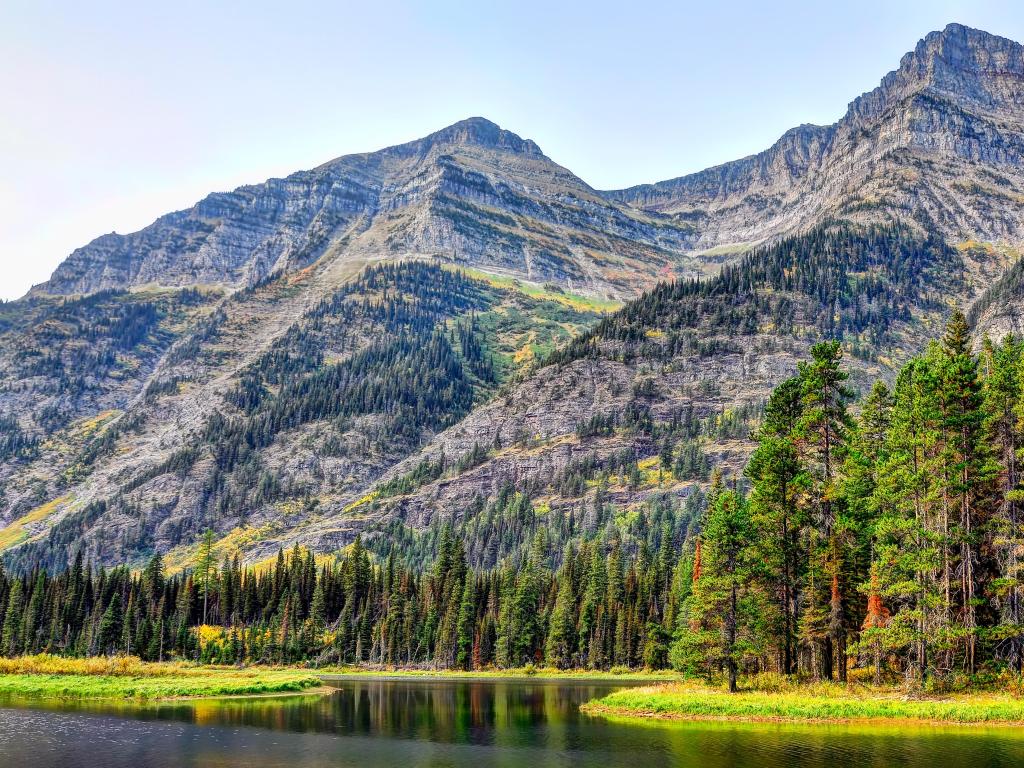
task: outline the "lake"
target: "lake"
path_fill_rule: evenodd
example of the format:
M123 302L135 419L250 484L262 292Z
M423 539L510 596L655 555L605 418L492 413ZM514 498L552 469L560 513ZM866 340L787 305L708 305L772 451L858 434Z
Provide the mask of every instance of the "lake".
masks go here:
M182 766L321 767L432 766L458 768L578 766L644 768L651 766L699 766L703 768L791 768L814 767L842 768L967 766L985 768L1024 766L1024 734L1014 729L628 722L580 714L578 705L622 685L514 680L458 681L349 679L330 683L336 690L329 695L180 702L146 705L115 704L18 704L0 701L0 765L4 768L137 768Z

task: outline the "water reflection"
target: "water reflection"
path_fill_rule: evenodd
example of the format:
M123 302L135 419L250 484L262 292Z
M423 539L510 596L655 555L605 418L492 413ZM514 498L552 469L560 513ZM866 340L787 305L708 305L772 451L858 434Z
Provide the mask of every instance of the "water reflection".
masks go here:
M0 765L22 768L102 766L133 768L183 766L361 766L442 766L482 768L489 766L587 766L643 768L647 766L700 766L704 768L737 768L919 766L967 765L982 768L1024 765L1024 737L1015 729L960 729L699 723L636 723L580 715L578 704L609 691L615 686L519 681L347 680L338 682L330 695L184 702L145 706L127 704L16 706L10 701L0 711Z

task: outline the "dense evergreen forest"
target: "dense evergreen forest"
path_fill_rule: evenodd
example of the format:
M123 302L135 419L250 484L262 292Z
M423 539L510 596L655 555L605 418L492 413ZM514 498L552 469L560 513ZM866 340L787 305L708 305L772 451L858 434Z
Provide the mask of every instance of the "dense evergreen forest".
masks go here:
M943 685L960 676L1022 670L1024 659L1020 452L1024 438L1024 343L1012 338L972 351L966 318L957 312L941 338L903 368L891 389L880 381L855 408L837 341L817 343L795 377L782 383L771 395L744 478L725 478L715 471L697 522L689 528L670 510L629 531L628 515L612 514L596 534L561 548L559 532L527 511L529 499L514 491L471 524L508 525L529 518L529 547L495 548L485 568L471 570L461 530L443 526L409 559L409 542L396 541L389 553L371 554L359 539L336 557L319 560L297 547L267 566L243 569L237 558L216 563L212 533L203 540L197 565L189 571L166 577L158 555L141 571L94 569L80 558L58 575L39 569L0 575L0 652L11 654L39 651L78 655L130 652L148 659L191 658L221 662L346 662L467 668L547 663L562 668L667 667L698 673L775 671L817 679L856 675ZM427 567L406 564L431 558Z
M964 264L960 254L936 237L923 238L902 225L860 227L842 223L830 223L752 251L735 264L724 267L714 278L663 282L548 357L552 365L599 354L667 360L682 354L713 354L724 342L708 337L717 334L733 337L765 332L810 339L841 338L855 356L869 359L893 340L898 323L910 320L915 311L943 311L940 297L962 284ZM650 336L652 328L664 332L662 339Z

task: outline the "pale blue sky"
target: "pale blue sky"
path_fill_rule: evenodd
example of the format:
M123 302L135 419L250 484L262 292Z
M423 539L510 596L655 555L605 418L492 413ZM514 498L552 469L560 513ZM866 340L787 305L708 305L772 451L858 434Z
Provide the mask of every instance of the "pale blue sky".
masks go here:
M413 139L468 116L481 115L539 143L545 153L600 189L673 177L761 150L794 124L834 122L852 98L873 87L925 33L955 21L1024 41L1024 2L785 2L464 2L178 2L166 10L145 9L151 3L0 0L0 298L14 298L45 277L73 248L104 232L137 230L164 212L189 206L205 194L320 164L333 157Z

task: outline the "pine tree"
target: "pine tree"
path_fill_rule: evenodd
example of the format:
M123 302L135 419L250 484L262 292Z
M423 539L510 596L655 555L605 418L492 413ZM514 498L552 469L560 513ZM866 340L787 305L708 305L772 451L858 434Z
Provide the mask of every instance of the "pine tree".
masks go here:
M1008 335L997 347L985 338L984 347L986 375L984 389L988 438L994 447L999 462L998 497L992 527L993 542L999 569L997 577L992 580L990 588L999 610L997 651L1015 672L1024 672L1024 570L1020 554L1024 549L1024 531L1021 527L1020 506L1024 499L1018 458L1024 446L1024 390L1021 379L1021 367L1024 360L1024 345L1014 337Z
M758 542L759 555L765 567L765 578L770 593L774 594L781 622L777 632L781 635L781 670L788 675L796 671L796 632L798 624L799 584L803 568L800 541L806 516L799 501L809 485L809 476L797 443L797 430L800 425L803 411L803 382L798 378L792 378L781 384L773 392L767 404L764 421L757 435L758 445L751 457L746 472L752 483L750 503L753 521L759 533Z
M206 528L200 546L197 566L203 598L202 623L207 625L208 602L211 582L215 568L213 548L214 536L212 529Z
M462 669L472 669L472 651L474 644L474 629L476 621L476 582L474 574L468 574L465 578L465 583L462 593L458 616L456 665Z
M839 525L841 538L846 541L845 528L840 519L843 510L836 506L842 497L838 485L838 471L845 456L851 421L847 406L854 393L845 385L848 375L841 365L842 348L838 340L817 343L810 348L812 360L799 366L804 408L799 423L798 430L812 457L810 490L816 520L809 530L808 552L810 560L832 558L830 569L837 573L845 565L846 553L839 548L834 529ZM845 644L845 625L835 624L825 636L823 658L826 675L831 678L835 655L832 643ZM846 672L845 658L838 658L840 680L845 680ZM804 628L816 627L806 637L817 637L816 621ZM841 602L845 599L838 582L836 600ZM817 605L816 596L811 596L811 604Z
M681 669L709 671L720 665L726 669L729 692L737 691L737 677L740 666L747 658L758 655L764 640L756 619L762 607L752 584L755 567L753 546L756 536L746 500L735 490L725 490L716 494L713 506L709 510L703 533L703 565L688 602L685 624L681 625L672 649L673 665Z
M124 621L122 601L120 595L114 594L106 610L103 614L99 625L98 644L100 652L104 654L110 654L114 652L121 641L124 628Z
M947 325L942 347L943 351L939 390L944 434L945 492L951 503L955 519L951 529L954 543L958 545L959 601L960 632L964 637L965 668L972 674L976 669L978 629L976 596L983 587L980 569L980 537L982 526L986 523L984 505L990 493L995 470L988 443L984 440L985 418L982 389L977 360L971 352L969 327L963 313L955 311Z
M23 619L24 601L22 582L20 578L13 578L10 589L4 619L2 633L0 637L0 647L5 655L13 656L21 653L23 645L23 639L21 633Z
M546 658L548 663L560 669L566 669L572 666L576 644L574 615L575 599L570 571L564 566L558 580L558 590L551 616L546 646Z

